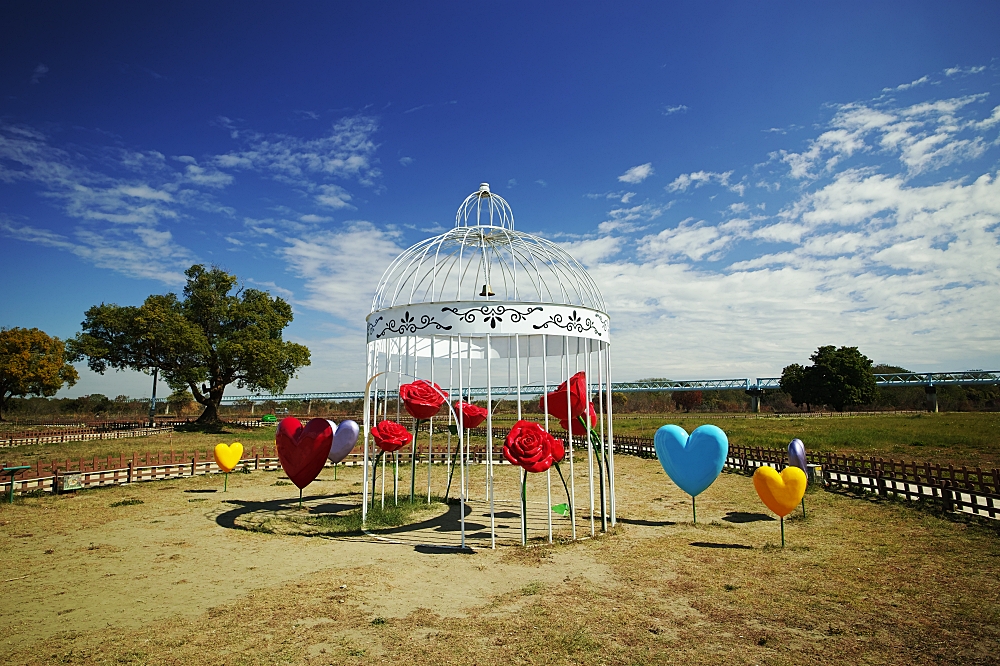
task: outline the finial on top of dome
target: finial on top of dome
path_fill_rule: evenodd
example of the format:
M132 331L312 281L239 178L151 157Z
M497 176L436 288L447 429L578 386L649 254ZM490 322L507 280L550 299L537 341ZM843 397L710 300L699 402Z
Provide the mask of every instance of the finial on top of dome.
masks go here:
M490 196L490 188L488 183L481 183L479 189L479 197L486 197Z

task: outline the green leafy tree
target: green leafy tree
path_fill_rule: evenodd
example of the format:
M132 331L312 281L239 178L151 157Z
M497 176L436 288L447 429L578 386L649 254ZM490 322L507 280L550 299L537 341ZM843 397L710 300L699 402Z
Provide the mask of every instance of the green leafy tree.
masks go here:
M797 364L791 364L783 369L780 381L780 389L791 397L793 403L798 406L806 405L808 411L813 404L817 404L817 394L808 378L810 369Z
M811 405L826 404L841 412L848 406L871 404L877 399L878 393L871 360L860 352L857 347L837 347L831 346L821 346L811 357L813 365L804 367L794 364L782 369L781 388L792 396L793 403Z
M178 415L182 415L187 408L195 401L192 392L186 389L178 389L173 391L166 401L171 410Z
M37 328L16 328L0 329L0 421L11 397L28 395L53 396L65 383L72 387L79 378L75 368L67 362L64 343L58 337L52 337Z
M237 288L237 277L220 269L194 265L185 272L188 279L181 300L174 294L150 295L141 306L123 306L104 304L90 308L82 325L83 331L68 343L73 359L86 359L91 370L102 373L109 367L159 373L175 392L190 389L193 399L205 407L197 423L219 423L218 409L227 386L234 383L240 388L277 393L284 390L289 379L302 367L310 364L310 352L305 346L282 340L282 332L293 319L291 307L283 300L260 290Z

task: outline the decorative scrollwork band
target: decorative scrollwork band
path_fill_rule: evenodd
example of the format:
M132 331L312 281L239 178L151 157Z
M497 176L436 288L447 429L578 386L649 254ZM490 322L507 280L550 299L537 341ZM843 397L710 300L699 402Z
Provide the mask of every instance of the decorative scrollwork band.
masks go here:
M534 330L547 329L550 325L572 332L584 333L592 331L601 337L602 333L596 326L593 319L589 317L585 318L580 317L575 309L572 314L565 318L567 322L563 323L563 314L558 314L550 315L549 320L539 325L533 325ZM598 320L598 324L602 324L605 334L607 331L607 322Z
M444 325L434 320L434 318L426 314L421 315L418 324L414 317L410 315L409 311L405 311L398 324L395 319L390 320L384 327L374 338L378 339L382 338L388 331L399 335L416 333L416 332L432 326L437 330L451 330L452 326L448 325ZM383 317L379 317L374 323L369 325L369 336L374 328Z
M528 335L544 333L609 340L610 320L604 313L586 307L545 304L514 303L510 304L465 302L454 302L449 304L415 304L372 313L367 326L367 337L369 342L391 337L419 334L432 335L450 330L450 335L485 335L491 332L504 335L519 333Z
M467 323L474 323L477 315L483 315L483 323L489 322L492 329L495 329L498 322L503 323L504 317L509 316L510 323L518 323L534 312L543 310L542 306L530 307L524 312L501 305L497 306L486 306L471 308L461 313L458 308L448 307L442 308L442 312L449 312L459 317Z

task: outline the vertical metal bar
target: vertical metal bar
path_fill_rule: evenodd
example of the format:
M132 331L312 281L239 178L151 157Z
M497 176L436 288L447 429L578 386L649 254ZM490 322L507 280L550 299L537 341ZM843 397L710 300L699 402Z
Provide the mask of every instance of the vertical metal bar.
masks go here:
M488 413L487 418L487 482L490 510L491 548L496 549L495 510L494 502L493 469L492 453L493 445L492 415L493 413L491 368L491 335L486 333L486 342L484 352L486 356L486 373Z
M367 517L368 493L367 475L369 460L369 435L371 420L369 412L370 402L370 394L366 387L365 395L363 424L364 428L363 449L363 466L362 491L363 495L362 514L362 525L364 528ZM372 371L372 358L370 350L366 358L366 373L369 378L374 374ZM373 349L369 345L369 350Z
M459 463L461 467L460 488L460 523L461 547L465 548L465 514L466 492L466 468L465 457L467 454L467 444L464 438L465 433L464 428L464 419L463 414L460 409L457 415L458 421L458 431ZM459 334L458 339L458 367L459 371L458 388L460 398L462 391L461 350L461 337Z
M429 421L428 450L427 461L428 459L427 484L427 502L429 505L431 498L431 476L433 448L433 425L434 419L432 416ZM432 335L430 345L431 383L434 384L435 374L435 336Z
M576 530L576 514L575 481L573 453L573 440L571 424L569 421L572 417L571 410L570 387L570 378L568 336L563 336L563 360L566 368L565 379L567 387L566 395L568 427L567 431L568 449L570 468L570 508L572 528L572 537L575 541L577 537Z
M599 475L600 485L602 531L607 532L607 511L608 475L609 473L604 422L605 415L604 404L604 381L603 342L598 340L598 350L597 354L598 366L598 376L597 381L599 438L601 452L599 462L603 472Z
M544 412L544 425L546 432L549 432L548 391L547 376L547 336L543 334L542 339L543 396L542 399ZM551 468L546 471L547 489L547 501L546 512L547 516L548 538L550 544L553 543L552 510L551 483Z
M616 500L615 479L614 456L613 423L612 386L612 371L610 341L605 345L606 355L608 405L607 407L608 439L607 448L608 446L609 475L611 526L616 526Z
M586 392L585 399L585 420L587 431L586 435L588 462L588 481L590 501L590 525L592 538L596 535L595 518L594 465L593 447L592 440L590 436L591 420L590 413L590 340L585 338L586 346L586 350L584 356L584 367ZM577 339L578 351L579 349L579 339Z

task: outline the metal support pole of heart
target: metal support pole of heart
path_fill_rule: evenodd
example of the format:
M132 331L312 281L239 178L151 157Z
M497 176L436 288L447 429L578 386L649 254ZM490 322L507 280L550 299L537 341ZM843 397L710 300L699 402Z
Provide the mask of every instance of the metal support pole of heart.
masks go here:
M783 549L785 546L785 541L784 524L783 517L780 517L781 535L781 543Z
M692 496L692 506L693 518L693 522L696 526L697 523L696 510L696 496Z
M807 518L806 517L806 510L804 500L804 495L801 503L803 515L803 519Z
M224 492L227 492L227 486L229 473L228 472L224 474Z

